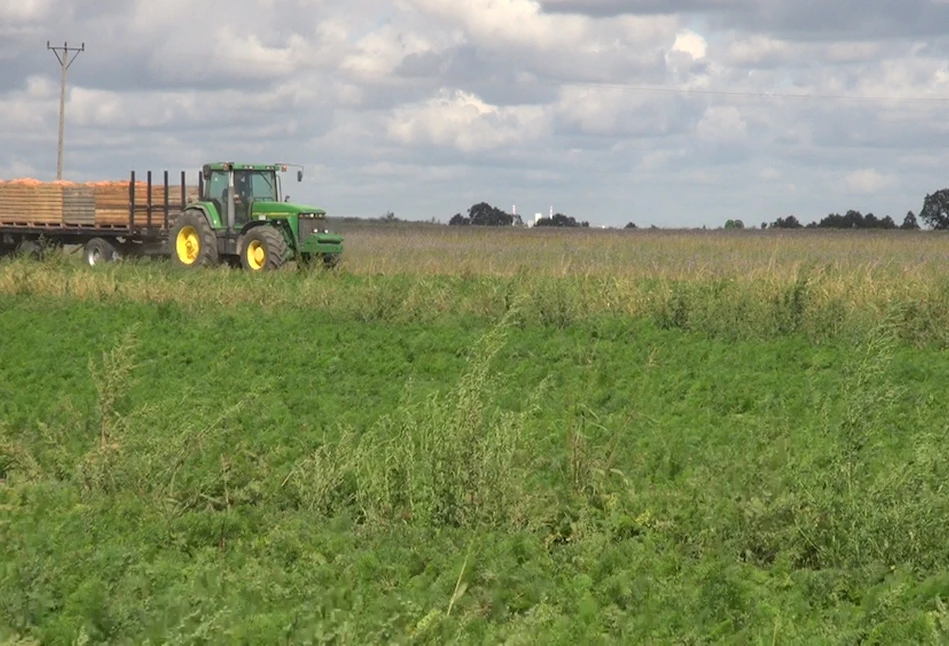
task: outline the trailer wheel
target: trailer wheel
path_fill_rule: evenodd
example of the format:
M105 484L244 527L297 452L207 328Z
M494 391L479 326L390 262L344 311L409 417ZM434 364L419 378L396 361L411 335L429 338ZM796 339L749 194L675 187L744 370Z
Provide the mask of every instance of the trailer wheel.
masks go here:
M22 257L28 257L37 260L41 258L40 246L36 241L24 238L19 240L15 248L15 253Z
M102 238L96 237L86 242L83 248L83 256L86 263L90 266L95 266L103 263L112 262L118 259L118 254L114 245L110 242Z
M214 265L218 263L218 255L217 240L214 232L203 213L193 211L186 211L176 219L169 234L169 244L172 262L175 266L189 268L201 266Z
M252 271L265 271L278 269L285 263L288 252L287 244L282 233L272 226L256 226L243 235L239 244L241 262L244 269Z

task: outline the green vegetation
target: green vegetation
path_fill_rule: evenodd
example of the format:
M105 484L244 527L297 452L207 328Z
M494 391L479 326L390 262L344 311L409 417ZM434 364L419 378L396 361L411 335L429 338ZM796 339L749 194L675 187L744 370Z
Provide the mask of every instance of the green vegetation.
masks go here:
M744 230L674 235L638 231L521 231L507 237L469 228L423 230L389 225L346 232L352 251L336 271L249 274L224 268L181 273L158 261L85 268L67 258L0 262L0 544L0 644L120 643L943 643L949 636L945 479L949 469L943 408L949 304L941 237L909 231L849 234Z

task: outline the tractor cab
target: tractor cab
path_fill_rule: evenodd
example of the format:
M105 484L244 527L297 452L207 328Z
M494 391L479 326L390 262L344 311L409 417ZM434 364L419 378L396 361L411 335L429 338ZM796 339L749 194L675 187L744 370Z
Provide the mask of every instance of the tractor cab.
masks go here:
M255 218L254 205L260 203L282 203L280 177L277 170L286 171L286 165L255 165L224 163L204 165L202 172L202 199L214 204L223 224L233 223L232 228L239 229ZM302 170L298 170L297 175L298 182L302 180Z

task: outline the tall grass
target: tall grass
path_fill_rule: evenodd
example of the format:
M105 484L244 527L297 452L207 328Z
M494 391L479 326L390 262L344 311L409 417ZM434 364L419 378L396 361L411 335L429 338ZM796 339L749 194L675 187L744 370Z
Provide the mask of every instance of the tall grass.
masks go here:
M832 230L679 230L517 229L469 227L394 227L357 225L345 231L347 270L357 274L472 275L511 276L524 275L613 277L627 279L666 279L671 280L745 278L752 280L793 278L801 267L815 267L834 274L865 274L875 278L907 274L945 272L949 267L946 234L941 232Z
M70 297L86 300L176 303L191 310L247 304L268 308L303 307L356 321L433 322L450 315L490 322L505 314L515 301L524 301L521 323L561 328L602 317L651 319L660 326L730 338L766 338L788 334L804 334L815 340L869 330L884 320L894 320L901 338L914 343L944 345L949 341L949 258L944 237L936 232L782 232L760 231L730 232L489 231L441 228L416 230L380 227L356 231L347 237L346 261L339 271L310 273L289 270L259 277L224 268L189 273L175 272L163 261L148 261L91 269L55 259L42 264L16 259L0 263L0 294Z
M470 358L467 369L449 390L420 399L412 392L365 433L344 432L341 439L320 448L294 468L286 481L310 510L329 515L341 512L351 505L363 522L375 527L406 523L437 527L520 529L529 523L530 512L541 508L536 495L526 488L538 458L529 441L528 419L536 409L532 401L519 413L499 411L491 403L499 385L491 366L494 358L505 342L509 316L480 340Z

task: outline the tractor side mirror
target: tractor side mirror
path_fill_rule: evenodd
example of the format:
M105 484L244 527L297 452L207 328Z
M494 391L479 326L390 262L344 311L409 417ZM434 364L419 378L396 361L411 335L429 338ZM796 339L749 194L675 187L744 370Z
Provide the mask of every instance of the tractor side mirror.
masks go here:
M303 174L303 173L302 169L297 171L297 178L298 182L302 182Z

